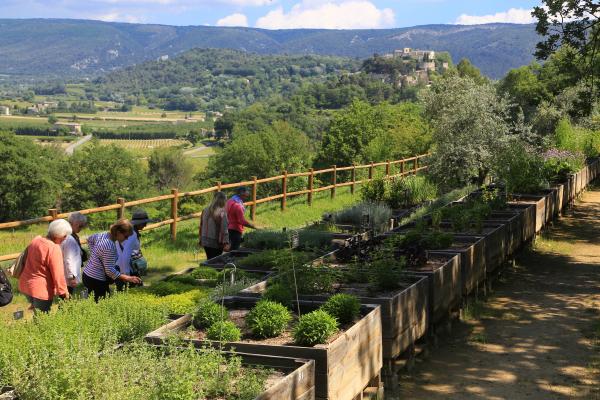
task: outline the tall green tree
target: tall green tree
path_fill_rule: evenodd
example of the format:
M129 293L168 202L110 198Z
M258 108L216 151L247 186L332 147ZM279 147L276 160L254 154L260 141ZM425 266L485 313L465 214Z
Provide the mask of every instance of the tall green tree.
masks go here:
M486 180L493 165L495 156L504 146L511 130L509 119L509 106L507 100L498 96L494 87L490 84L479 84L467 77L450 76L435 82L430 89L422 94L426 113L433 127L434 155L432 159L431 172L439 182L448 187L453 187L476 181L481 184Z
M582 76L594 89L597 80L600 76L600 3L596 0L542 0L542 5L534 8L533 14L537 19L536 31L545 38L537 44L536 56L543 60L547 59L561 47L566 45L577 51L581 56L581 61L587 67L582 70Z
M61 186L62 166L62 155L57 148L45 148L36 144L29 139L20 138L12 134L0 132L0 194L0 222L32 218L47 214L47 209L55 205L58 191Z
M146 194L149 186L144 168L138 160L128 151L115 145L105 146L95 143L90 146L77 151L68 161L64 170L65 184L62 194L62 201L61 205L63 210L75 210L95 207L110 204L114 204L119 196L128 199L137 199Z
M313 155L310 143L307 136L290 126L287 122L276 121L262 132L245 134L236 137L214 156L210 158L205 177L214 181L231 182L248 181L253 175L261 178L279 175L286 169L289 173L307 170L311 166ZM281 190L279 182L260 186L264 192L272 192Z
M155 149L152 153L148 161L148 176L157 189L162 190L170 188L175 188L184 189L191 183L193 176L193 169L189 160L185 158L182 150L177 148L168 148L166 149Z

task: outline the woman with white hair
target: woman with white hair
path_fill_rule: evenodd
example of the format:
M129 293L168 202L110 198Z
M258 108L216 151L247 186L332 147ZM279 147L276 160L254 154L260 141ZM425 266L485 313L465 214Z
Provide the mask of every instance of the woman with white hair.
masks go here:
M63 258L60 244L73 232L70 225L66 220L60 219L50 223L46 237L38 236L34 238L28 247L28 252L24 267L19 279L19 289L21 293L25 294L31 304L34 311L49 312L55 295L65 299L69 298L64 272Z
M87 224L87 217L79 212L75 212L68 215L68 221L72 228L72 232L61 245L63 255L64 271L67 285L69 293L72 295L76 286L81 282L81 269L83 264L87 259L87 254L81 245L81 243L78 235Z

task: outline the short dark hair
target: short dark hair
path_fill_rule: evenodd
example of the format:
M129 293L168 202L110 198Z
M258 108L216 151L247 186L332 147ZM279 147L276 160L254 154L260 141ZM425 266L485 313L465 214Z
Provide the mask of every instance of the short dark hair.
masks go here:
M236 188L235 192L238 196L239 195L246 193L249 193L249 191L248 187L244 186L243 186Z

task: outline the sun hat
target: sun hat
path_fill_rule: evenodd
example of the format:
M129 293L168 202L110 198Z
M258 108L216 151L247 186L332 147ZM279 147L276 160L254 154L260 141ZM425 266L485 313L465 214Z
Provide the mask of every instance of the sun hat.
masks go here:
M133 212L131 220L130 221L133 226L145 224L152 222L157 221L153 219L149 219L149 217L145 210L135 210L137 211Z

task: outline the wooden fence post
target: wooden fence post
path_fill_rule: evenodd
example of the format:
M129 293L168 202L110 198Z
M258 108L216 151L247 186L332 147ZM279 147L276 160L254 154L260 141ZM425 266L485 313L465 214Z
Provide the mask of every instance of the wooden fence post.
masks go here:
M335 165L333 165L333 169L332 184L333 186L331 190L331 199L334 199L336 194L337 180L337 166Z
M352 178L351 193L353 196L355 192L356 180L356 165L354 162L352 165Z
M373 179L373 173L374 167L373 162L370 163L369 172L369 181Z
M312 205L313 198L314 178L314 169L312 168L311 167L310 172L308 186L309 186L308 190L308 204L311 205Z
M173 222L171 224L171 237L172 241L176 241L177 235L177 229L178 207L178 200L179 196L178 189L171 189L171 193L174 197L171 200L171 219L173 219Z
M222 184L221 181L217 181L217 189L218 187L217 191L219 192L223 191L221 189Z
M414 164L414 175L417 175L418 171L418 157L415 157Z
M282 186L282 192L283 196L281 199L281 209L283 212L286 208L287 200L287 177L288 173L287 171L283 171Z
M257 197L257 178L258 177L254 176L252 178L253 182L252 189L252 201L253 203L251 207L251 218L253 222L255 220L257 204L256 205Z
M400 165L401 171L400 169L401 175L402 176L404 176L405 168L405 163L403 159Z
M389 160L386 160L386 177L389 177L390 175L390 170L391 164Z
M124 217L125 208L124 203L125 205L125 199L121 197L117 199L117 203L121 206L119 207L121 208L117 209L117 220L123 219Z
M57 219L58 211L57 209L50 209L49 208L48 213L52 218L53 221Z

